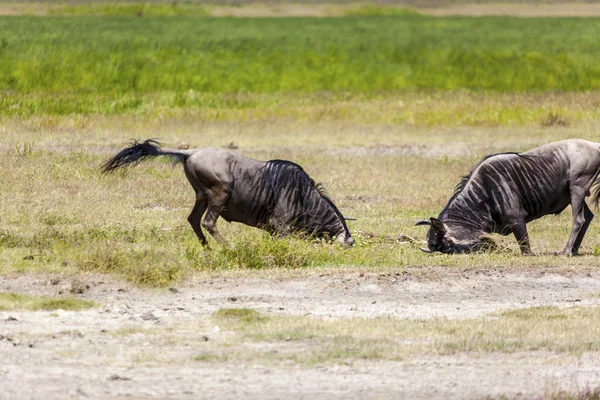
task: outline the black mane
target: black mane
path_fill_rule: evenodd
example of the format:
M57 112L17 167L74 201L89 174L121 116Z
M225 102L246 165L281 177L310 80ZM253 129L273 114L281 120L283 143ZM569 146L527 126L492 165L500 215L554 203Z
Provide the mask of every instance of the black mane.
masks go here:
M461 177L454 190L453 195L448 202L446 208L450 205L457 196L464 190L472 176L475 171L482 164L489 159L501 155L515 155L521 158L530 159L533 157L531 156L527 156L517 152L504 152L502 153L498 153L487 155L481 159L478 163L474 165L468 174Z
M309 197L311 191L316 190L319 194L332 208L342 223L346 231L349 231L342 214L330 198L323 185L314 181L301 166L293 162L285 160L276 159L268 161L264 167L266 173L264 183L268 198L267 206L265 211L270 214L277 204L283 190L293 188L297 189L293 204L301 208L305 208L304 200Z
M478 163L473 166L471 170L468 174L461 177L460 180L456 186L454 192L455 195L460 193L466 186L472 175L477 168L486 161L491 158L501 155L515 155L521 158L527 159L531 159L533 157L531 156L516 152L504 152L502 153L498 153L487 155L481 159Z

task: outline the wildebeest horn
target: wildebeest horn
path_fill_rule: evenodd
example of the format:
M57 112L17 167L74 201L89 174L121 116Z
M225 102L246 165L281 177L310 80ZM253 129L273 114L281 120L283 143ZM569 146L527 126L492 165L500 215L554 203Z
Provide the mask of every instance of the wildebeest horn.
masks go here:
M426 248L422 248L422 247L419 249L426 253L433 253L430 249Z
M356 218L355 218L343 216L343 219L347 221L354 221L358 219Z
M431 226L432 224L430 220L420 220L422 221L418 221L415 225L416 226L426 225Z

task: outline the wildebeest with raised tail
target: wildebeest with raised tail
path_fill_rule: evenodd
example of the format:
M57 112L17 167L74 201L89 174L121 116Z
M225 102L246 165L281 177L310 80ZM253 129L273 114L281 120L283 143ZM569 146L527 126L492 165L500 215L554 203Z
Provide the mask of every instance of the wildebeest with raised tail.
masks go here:
M592 201L597 205L600 198L599 176L600 164L600 144L578 139L570 139L547 144L522 153L501 153L487 156L478 164L458 184L454 194L438 217L420 221L416 224L430 226L427 236L428 249L421 249L427 252L439 251L443 253L464 253L487 249L494 245L489 234L496 233L503 235L514 234L523 255L532 254L526 224L547 214L560 214L570 203L573 214L572 232L562 254L567 255L577 254L586 231L593 218L593 214L585 201L594 186Z
M233 221L260 228L281 236L296 232L302 232L312 236L335 239L339 244L345 247L352 246L354 242L343 216L322 187L314 182L299 164L284 160L258 161L227 150L212 147L190 150L162 149L157 141L151 139L143 142L134 141L103 165L101 170L105 173L136 164L145 159L160 156L165 156L183 164L185 174L196 194L196 201L188 220L201 243L206 246L207 242L201 228L201 224L221 246L226 244L216 227L216 222L219 216L228 221Z

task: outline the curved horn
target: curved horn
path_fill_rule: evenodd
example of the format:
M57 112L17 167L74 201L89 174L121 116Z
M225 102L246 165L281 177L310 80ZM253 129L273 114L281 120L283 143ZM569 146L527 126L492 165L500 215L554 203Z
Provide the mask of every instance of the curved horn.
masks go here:
M420 250L426 253L433 253L433 251L431 251L431 250L427 248L422 248L421 246Z
M347 221L355 221L358 219L356 218L355 218L343 216L343 219Z
M432 224L430 220L420 220L422 221L418 221L415 225L415 226L419 226L424 225L431 226Z

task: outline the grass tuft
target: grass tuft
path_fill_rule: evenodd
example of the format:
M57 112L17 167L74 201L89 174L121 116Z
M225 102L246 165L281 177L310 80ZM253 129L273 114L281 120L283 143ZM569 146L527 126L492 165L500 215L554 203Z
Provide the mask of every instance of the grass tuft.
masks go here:
M29 311L42 311L59 310L57 309L78 311L88 309L96 306L95 302L69 297L62 298L46 296L36 296L14 293L0 292L0 311L24 310Z
M248 308L224 308L217 311L213 314L213 318L218 322L225 322L231 324L252 324L265 321L267 318L259 313L258 311Z

